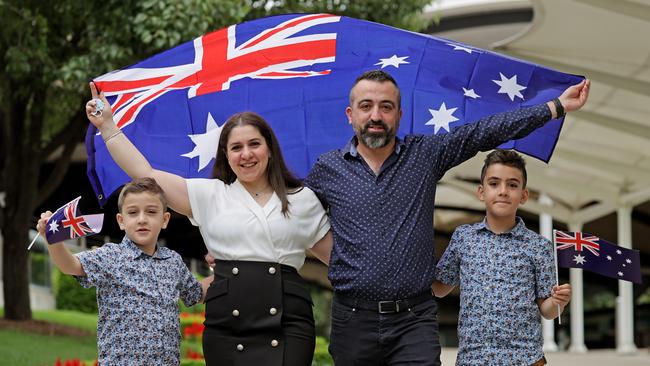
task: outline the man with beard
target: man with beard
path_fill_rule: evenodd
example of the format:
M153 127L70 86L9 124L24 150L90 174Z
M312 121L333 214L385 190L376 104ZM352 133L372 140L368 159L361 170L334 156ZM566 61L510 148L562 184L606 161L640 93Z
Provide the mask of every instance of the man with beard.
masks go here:
M402 139L396 137L402 113L398 86L390 74L377 70L367 72L358 77L351 90L346 115L356 134L345 147L322 155L312 169L305 182L318 196L329 213L334 240L328 275L334 289L330 351L337 366L392 365L440 365L440 350L437 319L437 305L431 293L435 267L433 218L436 184L449 169L474 156L477 152L492 149L506 141L523 137L550 120L583 106L588 96L589 80L570 87L558 99L535 106L487 117L475 123L464 125L447 134L426 136L409 135Z

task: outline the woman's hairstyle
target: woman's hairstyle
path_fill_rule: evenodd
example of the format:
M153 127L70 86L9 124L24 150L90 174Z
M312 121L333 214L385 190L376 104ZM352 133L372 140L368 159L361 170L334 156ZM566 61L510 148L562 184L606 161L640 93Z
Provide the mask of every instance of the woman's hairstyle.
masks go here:
M233 128L246 126L250 125L256 128L264 138L269 150L269 159L267 167L267 177L270 185L279 198L282 204L282 215L287 216L289 212L288 194L302 187L302 182L292 174L287 167L284 161L278 141L273 131L267 122L259 115L253 112L242 112L234 115L229 118L224 125L221 132L212 177L221 180L228 185L232 183L238 178L230 166L227 159L227 149L229 136Z

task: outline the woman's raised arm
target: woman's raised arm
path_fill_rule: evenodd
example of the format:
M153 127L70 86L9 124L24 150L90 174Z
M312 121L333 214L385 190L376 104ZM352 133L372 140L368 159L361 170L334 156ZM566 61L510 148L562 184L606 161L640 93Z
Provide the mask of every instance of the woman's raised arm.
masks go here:
M170 208L177 212L192 218L190 202L185 179L177 175L154 169L140 152L130 141L115 124L111 108L103 93L98 93L96 86L91 81L90 88L93 99L86 103L86 114L91 123L99 130L110 153L115 162L132 178L152 177L163 189ZM98 99L103 103L102 111L98 113Z

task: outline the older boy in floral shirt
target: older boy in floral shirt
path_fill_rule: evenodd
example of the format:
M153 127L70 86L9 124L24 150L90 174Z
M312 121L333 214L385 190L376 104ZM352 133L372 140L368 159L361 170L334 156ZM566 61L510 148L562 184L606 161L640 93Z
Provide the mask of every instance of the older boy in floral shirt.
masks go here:
M436 280L432 286L433 293L440 298L446 295L459 283L461 303L458 327L459 347L456 365L542 365L546 363L542 348L543 344L540 315L547 319L556 318L569 301L571 289L569 284L556 286L553 248L550 242L536 233L526 228L522 219L516 216L517 207L528 199L525 164L523 157L513 151L495 150L487 156L481 175L481 182L477 192L478 198L486 205L486 218L479 223L461 226L456 229L448 247L436 267Z

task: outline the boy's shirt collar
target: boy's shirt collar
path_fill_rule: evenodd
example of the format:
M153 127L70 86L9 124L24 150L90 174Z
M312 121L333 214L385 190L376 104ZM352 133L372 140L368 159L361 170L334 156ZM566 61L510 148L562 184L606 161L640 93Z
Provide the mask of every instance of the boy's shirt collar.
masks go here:
M120 244L124 245L127 250L127 255L131 260L136 259L142 256L150 256L144 252L131 240L125 236ZM152 256L149 257L155 259L159 259L163 260L166 259L171 258L172 254L168 248L159 246L160 245L156 244L156 250Z
M515 226L509 230L497 235L510 234L516 236L525 236L527 229L524 222L522 218L516 215L515 220ZM475 227L477 231L485 230L489 232L495 234L489 227L487 221L487 216L482 221L477 223Z

